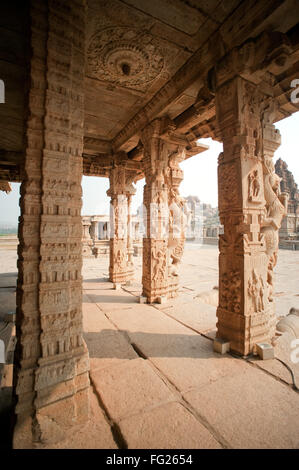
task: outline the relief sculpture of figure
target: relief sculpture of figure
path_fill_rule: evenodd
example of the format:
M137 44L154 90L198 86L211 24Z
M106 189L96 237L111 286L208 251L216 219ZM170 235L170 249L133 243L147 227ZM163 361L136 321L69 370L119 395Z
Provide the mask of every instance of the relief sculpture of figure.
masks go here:
M251 200L255 198L258 198L260 190L259 176L257 170L256 170L249 174L249 199Z
M165 276L166 264L165 256L161 250L159 250L156 255L156 257L152 252L152 257L156 262L154 266L154 270L152 279L157 282L160 278L161 279L163 280Z
M275 172L274 164L271 159L267 158L264 163L264 191L266 203L264 216L261 225L261 233L263 234L266 248L266 254L268 258L268 272L267 276L268 292L268 299L271 303L273 300L273 271L277 261L279 241L279 236L278 232L282 222L283 217L287 214L288 194L280 192L280 183L281 179Z

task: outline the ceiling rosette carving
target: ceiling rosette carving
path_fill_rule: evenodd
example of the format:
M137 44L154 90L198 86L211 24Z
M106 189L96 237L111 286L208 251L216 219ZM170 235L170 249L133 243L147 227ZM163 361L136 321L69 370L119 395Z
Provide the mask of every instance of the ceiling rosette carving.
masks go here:
M144 89L144 85L149 84L159 76L163 69L164 63L164 58L158 46L159 41L152 35L146 31L143 31L136 28L121 26L119 27L107 28L96 33L91 38L87 52L88 61L87 66L87 73L90 77L109 82L113 84L136 89Z

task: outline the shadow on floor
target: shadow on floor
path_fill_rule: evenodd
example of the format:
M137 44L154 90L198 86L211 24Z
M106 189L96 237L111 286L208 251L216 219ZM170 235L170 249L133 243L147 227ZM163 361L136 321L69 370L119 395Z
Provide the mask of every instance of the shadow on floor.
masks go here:
M120 303L131 304L135 304L139 303L138 298L133 296L134 295L127 296L129 295L116 295L112 294L107 296L108 295L99 295L91 294L89 290L87 295L91 303ZM113 292L115 292L112 288Z
M130 346L142 357L169 357L176 358L183 357L188 358L207 359L211 358L216 359L222 359L227 355L220 355L213 352L213 344L211 340L203 337L199 334L163 334L136 332L129 332L122 330L114 330L104 329L100 332L85 332L84 337L91 358L109 358L128 359L132 358L130 351ZM126 341L127 347L124 346Z
M108 277L104 277L100 278L90 279L85 279L84 277L83 282L85 283L93 283L104 282L108 282L106 283L111 282Z

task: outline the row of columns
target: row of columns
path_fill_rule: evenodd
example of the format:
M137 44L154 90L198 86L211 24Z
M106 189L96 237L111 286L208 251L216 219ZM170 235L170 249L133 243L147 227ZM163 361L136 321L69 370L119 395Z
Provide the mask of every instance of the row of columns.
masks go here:
M48 2L31 2L32 28L31 86L29 92L29 115L27 125L27 144L24 168L25 177L21 187L21 214L19 226L17 309L16 327L17 345L15 354L14 383L16 423L14 431L14 447L32 447L33 443L44 443L60 440L71 425L84 422L89 417L89 358L82 336L82 254L81 187L84 122L84 0L76 0L66 3L59 0L48 0ZM280 142L280 137L271 122L271 108L264 107L267 101L257 86L238 75L225 81L216 76L216 107L218 123L223 142L223 152L219 157L218 181L219 185L219 213L225 232L220 236L219 277L219 296L217 336L230 341L232 350L240 354L251 354L257 341L269 341L274 333L273 270L277 260L279 226L286 211L286 196L279 191L279 180L274 171L273 154ZM178 287L178 266L183 255L185 215L178 188L183 177L179 164L184 159L185 145L180 139L171 139L171 122L164 117L151 122L143 131L141 137L144 148L144 169L145 177L144 198L146 235L143 246L143 295L150 303L176 295ZM132 279L131 236L127 228L130 221L130 204L134 190L131 177L121 162L111 170L110 183L112 237L110 241L110 259L109 274L111 282L122 283Z
M179 193L179 185L183 178L183 173L178 164L185 158L185 145L169 142L164 135L169 126L169 119L158 119L145 128L142 135L142 140L144 147L144 165L145 181L143 207L146 232L143 242L143 272L142 276L143 296L149 302L160 302L162 298L176 297L178 289L178 265L182 257L185 239L185 229L187 214L184 210L184 202ZM111 197L111 213L110 224L111 228L109 277L112 282L117 283L129 282L134 277L132 228L131 219L131 199L135 191L124 165L120 164L110 171L110 188L106 194Z

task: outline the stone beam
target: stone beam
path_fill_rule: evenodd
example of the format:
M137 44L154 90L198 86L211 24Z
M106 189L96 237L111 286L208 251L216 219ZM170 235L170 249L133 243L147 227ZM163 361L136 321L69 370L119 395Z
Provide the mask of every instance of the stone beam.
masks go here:
M96 153L111 154L112 150L112 147L111 142L100 139L85 136L84 139L84 153L91 153L89 152Z
M145 107L132 118L125 127L112 141L112 146L114 151L120 149L125 142L139 132L155 118L162 114L163 111L170 101L174 100L189 86L196 80L202 77L204 86L206 71L210 69L225 55L224 43L229 42L229 49L240 45L251 36L257 34L264 29L266 24L271 25L271 19L277 9L285 3L281 0L267 0L258 3L253 0L249 0L246 4L246 9L242 1L240 5L224 22L219 30L215 31L199 48L184 65L161 89L147 104Z
M23 177L21 173L21 169L19 165L7 164L2 163L1 165L0 163L0 179L5 180L12 182L21 182Z

